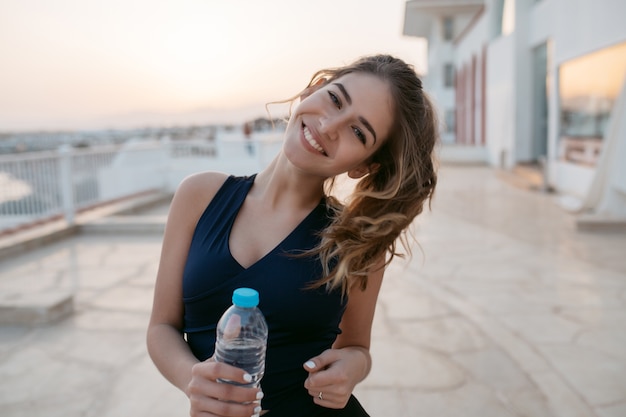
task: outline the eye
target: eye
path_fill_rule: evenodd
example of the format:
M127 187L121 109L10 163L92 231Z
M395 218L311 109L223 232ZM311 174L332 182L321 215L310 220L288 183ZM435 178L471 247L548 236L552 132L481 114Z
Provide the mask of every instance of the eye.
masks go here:
M339 98L334 92L330 91L328 92L331 100L335 106L339 109L341 109L341 102Z
M355 135L363 144L366 144L366 137L364 133L357 127L353 126L352 128Z

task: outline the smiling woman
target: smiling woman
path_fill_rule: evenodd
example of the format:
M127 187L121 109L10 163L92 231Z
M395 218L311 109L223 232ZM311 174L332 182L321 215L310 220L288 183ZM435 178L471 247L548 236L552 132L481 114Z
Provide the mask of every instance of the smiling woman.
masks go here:
M182 181L170 207L156 283L153 308L147 336L148 351L160 372L190 398L191 415L291 417L364 417L369 416L352 394L354 387L368 375L372 363L369 351L372 322L385 268L398 253L397 242L405 243L404 233L434 192L437 177L432 153L438 136L433 108L412 66L390 55L369 55L347 66L317 71L308 86L295 97L300 99L289 118L281 151L265 170L251 176L237 177L215 172L201 172ZM265 372L260 389L218 383L222 379L244 383L249 376L243 370L214 361L216 323L230 303L231 295L235 287L251 287L260 293L260 308L267 320L269 329ZM331 195L335 176L346 173L358 182L344 204Z
M367 74L349 73L330 83L326 83L324 79L320 79L303 93L303 100L296 108L290 118L285 134L284 154L296 166L303 165L325 177L332 177L346 171L354 179L369 171L369 157L381 146L383 141L377 141L377 133L382 138L386 138L392 127L390 123L393 117L392 99L388 83L376 76ZM325 157L320 159L313 159L305 152L308 150ZM304 141L305 147L301 147L300 141Z

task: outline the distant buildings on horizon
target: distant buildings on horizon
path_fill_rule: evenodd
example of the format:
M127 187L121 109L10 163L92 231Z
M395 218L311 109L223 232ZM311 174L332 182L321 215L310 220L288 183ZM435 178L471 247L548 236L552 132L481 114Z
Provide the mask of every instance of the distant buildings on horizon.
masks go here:
M239 125L231 123L198 125L194 124L177 126L118 129L43 131L11 132L0 132L0 155L25 152L46 151L56 150L63 145L67 145L78 148L85 148L93 146L121 144L131 139L142 140L158 140L167 138L171 140L186 140L191 139L213 141L220 132L231 132L239 130L243 131L243 127L246 123L256 132L265 132L275 129L279 130L284 128L284 119L271 119L259 117L255 119L246 121Z

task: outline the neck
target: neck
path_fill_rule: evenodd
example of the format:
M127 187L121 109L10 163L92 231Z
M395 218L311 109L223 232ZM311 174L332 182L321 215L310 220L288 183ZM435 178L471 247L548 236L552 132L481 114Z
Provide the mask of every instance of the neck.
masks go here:
M324 178L303 173L291 165L283 153L281 152L265 169L258 174L255 180L255 184L251 192L254 197L259 198L263 200L272 207L277 207L286 204L290 205L295 208L301 208L305 209L315 207L324 195L323 185L325 180Z

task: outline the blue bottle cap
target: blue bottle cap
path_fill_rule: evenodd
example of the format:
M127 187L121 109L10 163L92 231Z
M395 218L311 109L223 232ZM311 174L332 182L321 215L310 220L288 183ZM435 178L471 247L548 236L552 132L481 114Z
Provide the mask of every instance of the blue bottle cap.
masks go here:
M256 290L249 288L237 288L233 293L232 300L233 304L239 307L249 308L256 307L259 303L259 294Z

